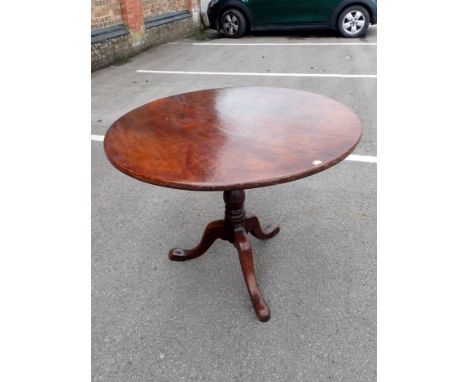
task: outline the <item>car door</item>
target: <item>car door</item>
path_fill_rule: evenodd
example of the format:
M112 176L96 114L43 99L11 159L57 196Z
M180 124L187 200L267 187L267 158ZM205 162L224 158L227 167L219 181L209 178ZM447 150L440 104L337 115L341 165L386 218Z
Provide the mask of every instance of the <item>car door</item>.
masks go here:
M320 0L318 5L316 9L316 13L315 17L317 22L325 23L329 22L336 8L342 1L343 0Z
M248 0L246 3L251 11L253 22L254 26L289 25L314 23L316 20L316 13L320 0Z

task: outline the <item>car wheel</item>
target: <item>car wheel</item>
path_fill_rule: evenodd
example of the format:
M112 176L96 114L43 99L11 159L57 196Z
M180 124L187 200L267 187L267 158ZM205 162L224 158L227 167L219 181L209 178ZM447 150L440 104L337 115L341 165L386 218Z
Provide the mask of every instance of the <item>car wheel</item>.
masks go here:
M247 25L246 19L244 15L239 10L235 9L228 9L223 13L221 17L220 24L221 28L226 36L230 38L237 38L241 37L245 33Z
M359 37L365 34L368 28L370 21L370 17L368 12L363 6L353 5L343 10L340 15L338 19L338 28L343 37L350 38Z

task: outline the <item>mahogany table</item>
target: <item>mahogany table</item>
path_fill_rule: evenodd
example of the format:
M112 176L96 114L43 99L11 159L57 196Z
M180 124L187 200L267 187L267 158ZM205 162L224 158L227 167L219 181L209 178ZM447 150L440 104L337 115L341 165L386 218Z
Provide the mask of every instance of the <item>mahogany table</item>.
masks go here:
M223 220L214 221L208 224L198 245L190 250L175 248L169 252L169 260L183 261L195 258L206 252L216 239L227 240L236 247L246 285L258 318L262 321L269 321L270 311L261 294L256 279L249 233L260 239L269 239L279 233L279 227L268 230L262 229L256 216L246 214L244 209L245 189L263 187L296 180L322 171L338 163L351 153L360 140L361 126L358 117L348 108L334 100L312 93L290 89L261 87L238 87L197 91L156 100L131 111L117 120L106 133L104 147L108 159L120 171L139 180L160 186L189 190L224 192L225 216Z

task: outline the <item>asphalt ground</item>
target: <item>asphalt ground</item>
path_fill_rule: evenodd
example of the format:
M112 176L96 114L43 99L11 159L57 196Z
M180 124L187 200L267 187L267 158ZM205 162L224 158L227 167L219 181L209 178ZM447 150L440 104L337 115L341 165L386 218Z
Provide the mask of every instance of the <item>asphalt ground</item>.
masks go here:
M246 191L246 209L258 216L263 224L276 223L281 226L281 233L269 241L260 241L252 238L257 277L265 299L271 309L272 319L265 324L257 320L246 289L235 248L220 240L202 257L184 264L167 260L167 251L174 246L191 247L197 243L206 224L223 216L222 194L215 192L192 192L156 187L125 176L112 167L105 157L101 141L92 139L92 381L376 381L376 163L345 161L322 173L291 183ZM125 63L92 73L92 134L100 138L114 120L129 110L157 98L199 89L251 85L287 87L306 90L329 96L351 107L361 117L364 135L354 154L376 156L376 98L377 80L373 78L324 77L140 73L136 70L218 72L376 75L377 28L372 26L366 37L353 40L343 39L331 32L273 33L255 34L239 40L225 40L211 31L151 49ZM339 45L290 45L314 43ZM283 44L279 45L233 45L240 44ZM358 42L364 45L341 45Z

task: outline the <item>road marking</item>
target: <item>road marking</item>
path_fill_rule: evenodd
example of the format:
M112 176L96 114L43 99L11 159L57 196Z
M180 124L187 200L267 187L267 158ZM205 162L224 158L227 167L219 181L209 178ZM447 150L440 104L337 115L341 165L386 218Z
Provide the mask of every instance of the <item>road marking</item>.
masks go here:
M360 162L371 163L377 163L377 157L372 156L368 156L351 154L346 158L345 159L345 160L350 161ZM96 141L101 141L101 143L104 139L104 136L100 135L91 135L91 140ZM314 164L318 164L316 163L315 162L320 162L322 161L314 161L314 163Z
M204 46L367 46L377 46L377 43L369 43L365 42L357 43L359 42L353 43L304 43L306 42L298 43L228 43L208 42L194 43L174 42L169 43L169 45L181 45Z
M351 154L344 160L361 162L372 163L377 163L377 157L375 156L371 156L361 155Z
M225 72L191 71L178 71L156 70L137 70L136 73L163 74L169 74L192 75L207 75L230 76L256 76L289 77L311 77L334 78L377 78L377 75L369 74L337 74L315 73L285 73L263 72Z
M96 141L104 141L104 136L98 135L91 135L91 140Z

